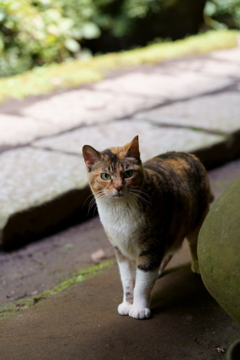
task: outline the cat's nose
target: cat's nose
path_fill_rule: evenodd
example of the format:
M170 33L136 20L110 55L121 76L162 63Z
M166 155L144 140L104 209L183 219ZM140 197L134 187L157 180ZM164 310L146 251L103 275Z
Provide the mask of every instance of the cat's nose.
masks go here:
M121 191L123 187L123 185L121 184L115 184L114 187L117 191Z

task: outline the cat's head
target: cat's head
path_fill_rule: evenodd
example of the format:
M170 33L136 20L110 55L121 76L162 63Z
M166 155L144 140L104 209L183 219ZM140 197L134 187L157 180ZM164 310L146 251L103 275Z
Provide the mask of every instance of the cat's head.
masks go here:
M138 137L137 135L131 142L121 147L113 147L100 152L96 150L91 146L87 145L83 146L83 155L88 172L88 178L90 186L96 198L101 198L120 199L134 192L141 186L144 177L142 165L140 157Z

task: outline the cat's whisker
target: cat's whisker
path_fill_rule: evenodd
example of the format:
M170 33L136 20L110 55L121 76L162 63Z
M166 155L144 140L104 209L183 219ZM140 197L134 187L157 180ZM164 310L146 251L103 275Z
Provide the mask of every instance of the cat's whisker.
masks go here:
M150 212L151 209L151 203L142 196L142 192L138 191L136 194L136 191L133 191L137 189L131 189L131 193L135 195L135 197L137 197L140 201L140 202L145 204L145 205Z
M142 193L143 193L149 197L150 200L151 196L144 190L142 186L140 186L134 185L133 189L141 192Z
M93 213L93 218L95 215L95 213L97 209L97 207L96 205Z
M89 198L93 197L94 199L94 195L92 192L85 200L82 206L83 209L84 207L84 206Z
M92 208L95 206L95 208L93 214L93 218L95 213L95 212L97 208L96 202L94 194L90 194L86 199L84 202L83 206L81 207L84 207L84 205L88 199L92 197L91 201L89 202L88 209L86 216L86 218L89 214ZM103 194L103 190L101 190L96 193L97 194Z
M98 196L98 200L99 198L100 200L106 197L106 195L104 191L102 190L101 190L96 193L101 196ZM92 206L92 208L95 204L95 208L93 212L93 218L95 215L95 213L97 209L97 206L95 198L94 197L95 202Z
M141 211L143 212L144 208L144 206L143 208L144 203L143 199L136 194L131 193L131 197L135 199L135 203L136 202L138 207L142 206L141 207ZM146 207L148 207L147 203L146 205L145 203Z
M88 211L86 216L88 216L91 209L95 206L95 208L93 214L95 213L97 207L96 202L96 200L94 196L93 198L90 202L88 207ZM99 194L103 195L103 191L101 190L96 193ZM99 197L101 198L105 197L103 196Z
M150 211L151 210L149 202L146 201L142 196L138 195L137 196L140 200L143 206L144 204L148 211Z
M137 206L138 208L139 206L139 202L136 196L135 195L130 193L130 196L131 198ZM143 207L141 203L140 203L142 208L142 212L143 211Z
M137 197L138 196L144 203L149 205L150 208L151 206L151 202L144 197L144 193L141 192L137 193L134 191L133 191Z
M141 195L145 195L149 200L151 203L151 199L150 195L143 190L142 189L140 190L136 190L138 189L135 188L131 189L131 190L141 194Z
M93 206L98 207L96 205L96 201L94 197L89 204L88 209L88 211L86 217L89 215L90 211L93 207Z

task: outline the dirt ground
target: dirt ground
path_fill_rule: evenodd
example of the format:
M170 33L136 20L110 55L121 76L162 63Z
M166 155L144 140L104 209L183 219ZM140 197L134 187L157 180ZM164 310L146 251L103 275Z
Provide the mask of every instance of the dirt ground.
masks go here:
M72 227L53 236L45 238L16 251L8 253L0 252L0 306L15 300L40 293L44 290L51 289L60 282L70 277L77 270L93 264L94 262L92 256L95 252L97 257L104 259L113 257L113 251L100 223L98 216L88 221L79 225ZM240 176L240 160L236 160L223 166L208 172L213 192L216 199L228 185ZM170 262L169 266L173 266L174 262ZM100 250L101 254L96 253Z

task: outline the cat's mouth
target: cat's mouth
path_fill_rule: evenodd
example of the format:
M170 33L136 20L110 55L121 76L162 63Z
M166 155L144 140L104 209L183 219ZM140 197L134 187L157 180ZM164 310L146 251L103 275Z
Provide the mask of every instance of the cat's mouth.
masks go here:
M126 194L121 192L119 192L116 194L111 195L115 198L121 198L125 196L126 196Z
M112 196L115 198L121 198L125 196L125 194L121 194L119 193Z

